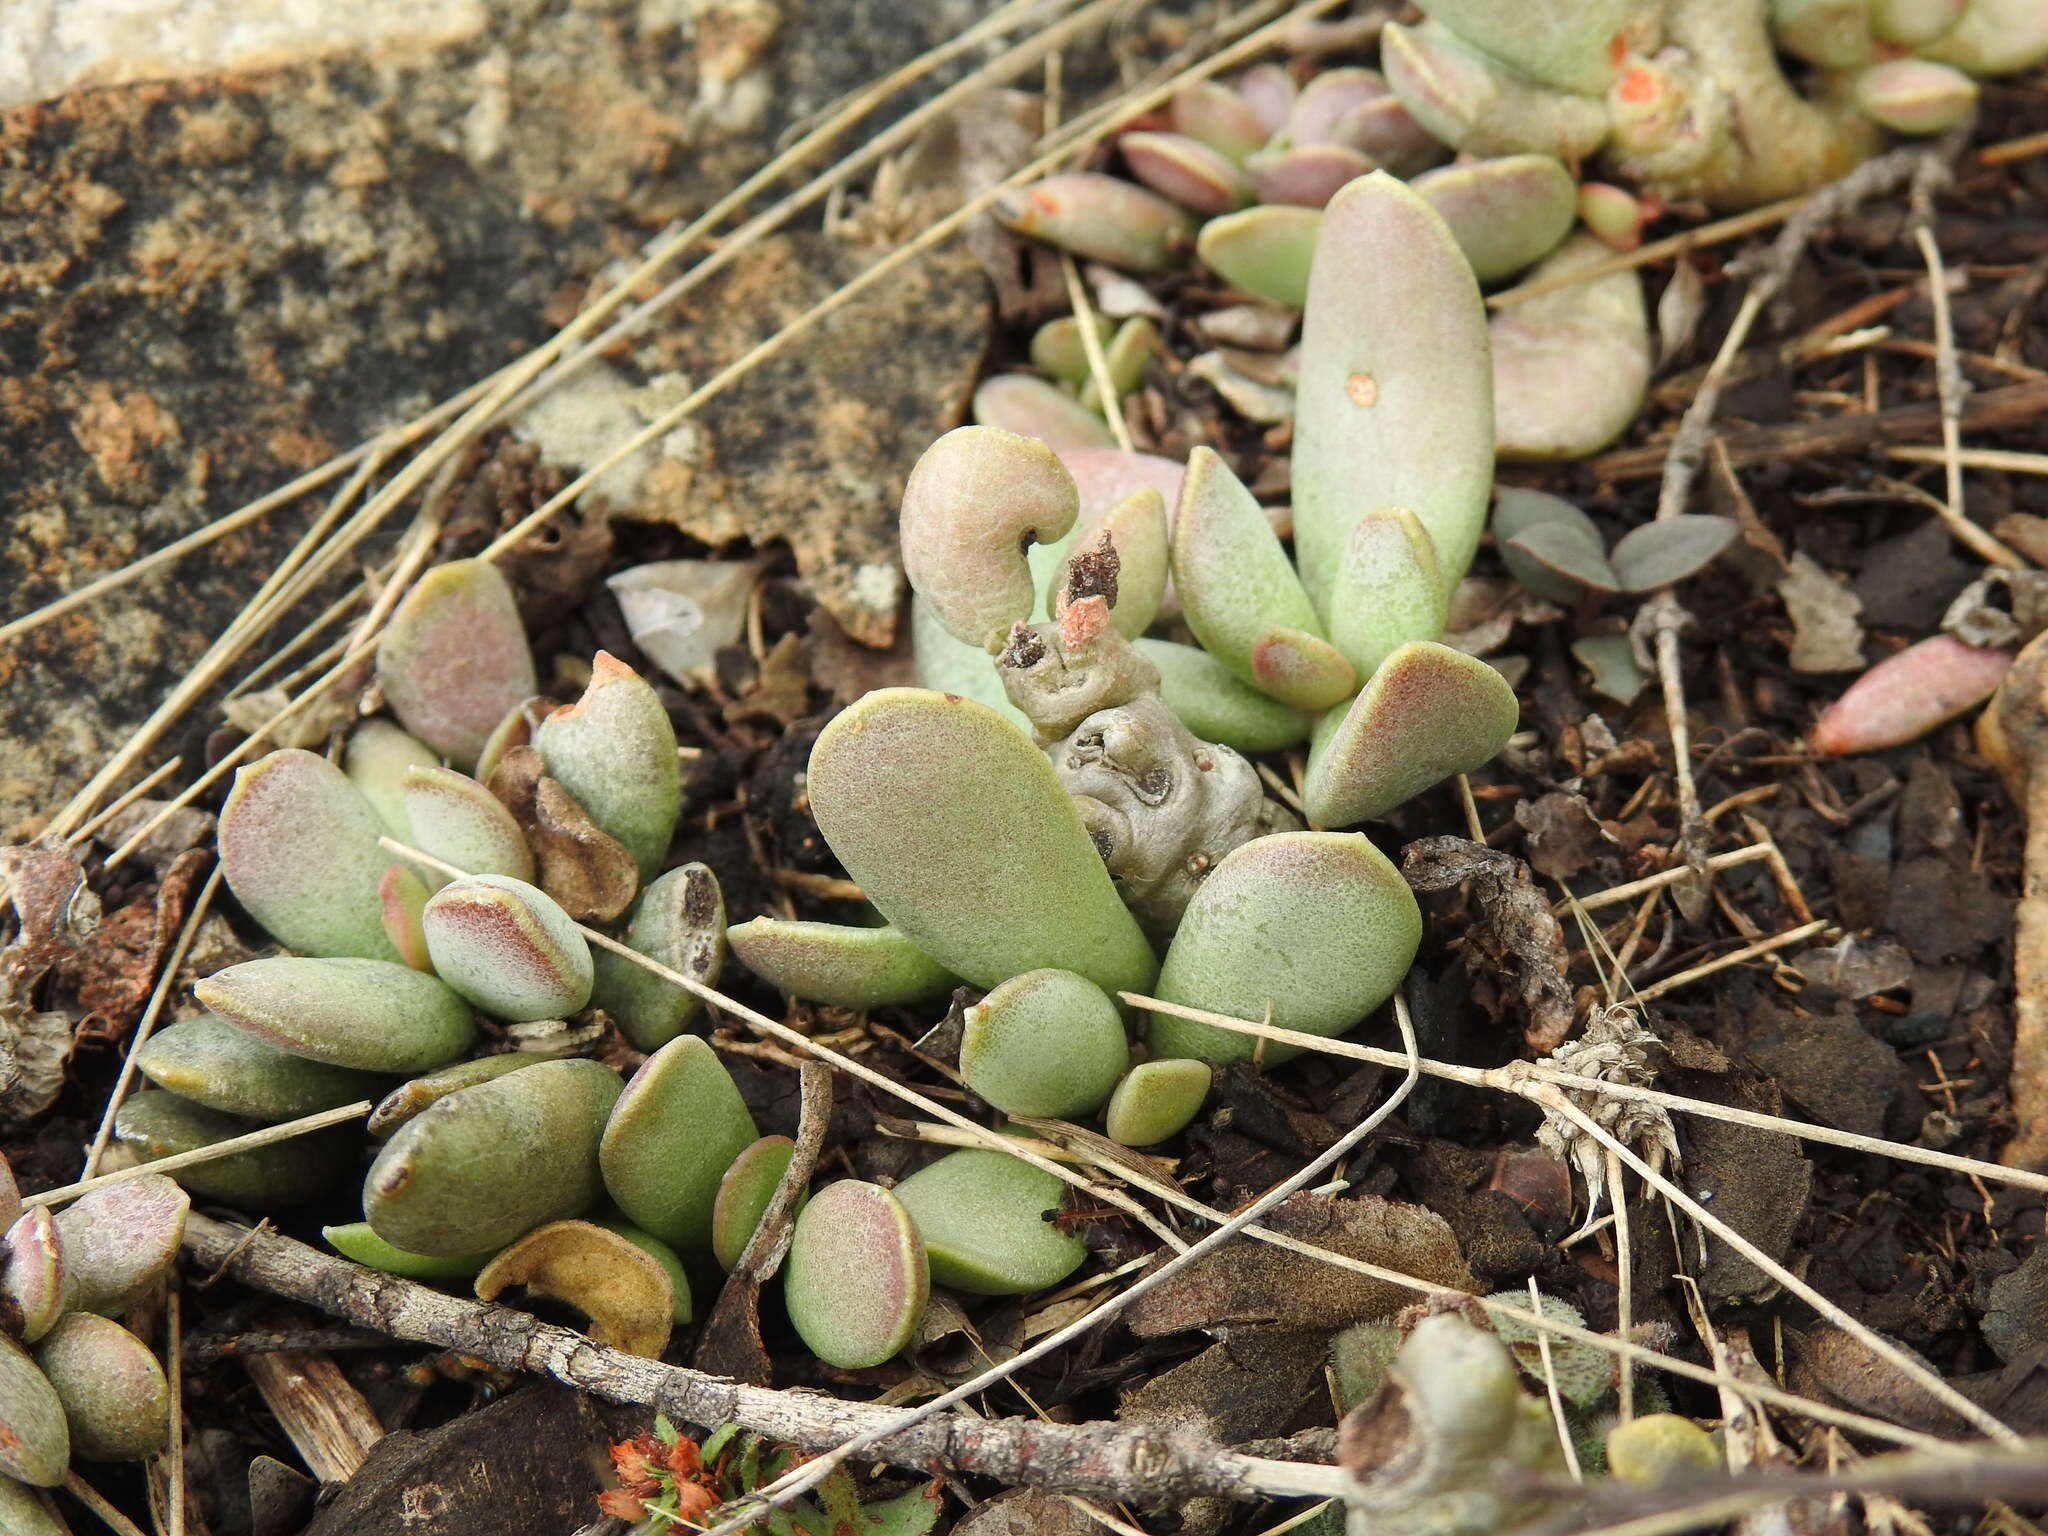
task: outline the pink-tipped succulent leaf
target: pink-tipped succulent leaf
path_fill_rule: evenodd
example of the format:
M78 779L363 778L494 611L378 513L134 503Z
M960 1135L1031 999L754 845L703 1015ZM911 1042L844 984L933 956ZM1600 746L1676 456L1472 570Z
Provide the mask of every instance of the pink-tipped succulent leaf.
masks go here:
M525 630L509 583L495 565L483 560L462 560L435 567L422 577L395 610L377 650L377 674L389 704L409 731L462 768L472 766L506 713L537 691L537 681Z

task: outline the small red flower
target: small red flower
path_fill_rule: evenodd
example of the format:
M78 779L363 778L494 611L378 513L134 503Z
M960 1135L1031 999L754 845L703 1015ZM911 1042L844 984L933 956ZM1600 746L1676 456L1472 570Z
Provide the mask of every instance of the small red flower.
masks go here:
M621 1520L635 1521L645 1517L646 1509L640 1499L624 1488L604 1490L598 1496L598 1504L605 1514Z

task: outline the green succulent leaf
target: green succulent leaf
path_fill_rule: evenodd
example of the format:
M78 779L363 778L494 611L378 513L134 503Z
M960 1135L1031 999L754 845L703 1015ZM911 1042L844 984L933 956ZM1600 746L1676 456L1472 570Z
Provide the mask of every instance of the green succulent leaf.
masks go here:
M1278 750L1307 739L1312 716L1275 700L1243 680L1203 649L1164 640L1140 637L1135 643L1137 652L1159 669L1161 697L1196 737L1247 752Z
M721 887L710 867L694 861L660 876L646 888L630 911L623 940L632 949L707 986L715 986L722 972L726 949L725 909ZM591 1000L609 1014L635 1049L653 1052L691 1027L703 1010L702 998L616 953L601 949L594 954L595 977Z
M1412 513L1396 508L1367 513L1354 526L1332 587L1330 624L1331 640L1361 678L1369 678L1396 648L1411 641L1437 639L1444 632L1448 596L1430 534Z
M752 972L789 996L856 1011L923 1001L946 994L959 980L892 926L862 927L761 916L728 929L727 940L733 951Z
M976 1295L1023 1295L1057 1284L1085 1261L1086 1249L1078 1237L1061 1230L1052 1220L1061 1207L1065 1186L1056 1176L1000 1151L971 1149L950 1153L899 1183L895 1192L924 1242L933 1282Z
M178 1169L168 1176L191 1192L248 1211L272 1211L302 1205L326 1193L356 1166L357 1136L352 1126L342 1125ZM145 1163L197 1150L262 1129L262 1122L220 1113L160 1090L130 1095L115 1113L115 1136Z
M795 1144L789 1137L772 1135L760 1138L740 1151L721 1177L713 1205L711 1225L712 1251L721 1267L728 1272L734 1269L762 1219L794 1154Z
M1555 249L1570 232L1577 216L1577 183L1561 163L1548 155L1523 154L1448 166L1419 175L1411 184L1443 217L1481 284L1496 282L1528 268Z
M415 767L437 767L440 756L419 739L389 720L374 716L358 723L350 733L343 755L343 771L380 816L391 835L415 847L412 828L403 803L402 783L405 772Z
M133 1056L138 1069L158 1086L215 1110L267 1121L286 1121L384 1094L392 1081L386 1074L332 1065L279 1049L259 1036L212 1013L159 1028Z
M1212 219L1204 224L1197 239L1198 258L1233 287L1253 297L1299 310L1306 302L1309 274L1323 212L1318 208L1269 203Z
M1422 933L1419 907L1398 870L1361 834L1302 832L1274 834L1243 844L1218 863L1191 901L1161 971L1156 995L1166 1001L1316 1035L1335 1036L1349 1030L1390 996L1411 964ZM1156 1011L1149 1030L1154 1059L1191 1058L1217 1063L1250 1058L1259 1044L1256 1038ZM1262 1057L1275 1063L1296 1053L1268 1041Z
M425 972L432 971L432 963L426 947L423 925L424 908L431 894L429 885L407 865L395 863L388 866L379 880L378 894L386 936L402 962L410 969Z
M494 564L474 558L438 565L421 577L394 612L376 651L377 676L388 703L409 732L464 770L473 765L507 712L537 692L537 681L527 637L510 584Z
M1056 452L1090 448L1113 448L1116 440L1104 418L1058 387L1032 374L1000 373L985 379L972 396L971 414L977 427L1003 431L1041 444Z
M218 823L218 851L226 883L251 916L285 946L309 955L397 960L397 953L385 933L378 883L391 858L379 845L385 822L340 768L305 749L282 749L238 770Z
M1575 591L1576 597L1552 597L1558 601L1573 602L1590 592L1612 593L1621 589L1623 581L1610 563L1601 541L1568 521L1537 522L1516 534L1502 547L1504 559L1510 551L1526 566L1533 566L1549 578L1544 584L1543 596Z
M514 1022L565 1018L586 1006L594 985L594 962L587 942L569 916L544 892L525 882L499 875L470 875L451 882L427 902L421 920L434 969L447 985L481 1010Z
M14 1536L72 1536L71 1529L56 1516L33 1487L0 1474L0 1527Z
M412 846L470 874L499 874L530 883L534 878L534 858L512 813L479 781L444 767L409 767L400 777L401 802L412 833Z
M1599 96L1545 87L1509 69L1432 20L1413 28L1390 22L1381 35L1381 63L1391 87L1415 121L1437 139L1476 157L1539 152L1573 165L1593 154L1609 131L1606 106Z
M901 549L908 580L936 618L956 639L973 646L997 645L1012 624L1031 616L1035 582L1021 550L1061 539L1072 529L1079 514L1079 494L1070 474L1047 443L992 426L971 426L946 433L923 452L906 483L901 510Z
M1169 1058L1145 1062L1133 1068L1116 1087L1105 1110L1105 1134L1121 1145L1137 1147L1153 1146L1181 1132L1198 1114L1212 1086L1213 1074L1207 1062L1189 1058Z
M323 1238L341 1255L365 1267L411 1279L423 1281L466 1281L474 1278L494 1256L496 1249L443 1257L430 1257L400 1249L378 1236L365 1220L322 1227Z
M1292 475L1296 554L1303 584L1324 612L1353 527L1362 512L1396 506L1413 512L1433 541L1446 591L1462 577L1478 544L1491 494L1493 458L1492 384L1483 306L1471 271L1442 218L1417 193L1378 171L1344 188L1325 210L1304 318Z
M998 672L985 648L960 641L945 628L928 602L913 592L910 605L913 664L919 685L929 690L969 698L996 712L1022 732L1030 732L1030 720L1008 700Z
M1032 366L1060 381L1079 387L1090 378L1090 364L1079 318L1072 315L1063 315L1046 322L1034 332L1029 351ZM1097 345L1106 348L1115 332L1114 322L1099 313L1092 316Z
M1247 169L1260 203L1268 205L1291 205L1320 210L1343 185L1379 167L1373 158L1359 151L1340 144L1296 144L1283 149L1263 151L1247 161Z
M1112 267L1143 274L1162 272L1174 264L1185 250L1194 230L1188 214L1169 200L1120 178L1091 171L1052 176L1009 196L995 206L996 215L1013 230Z
M1427 17L1530 79L1563 90L1597 96L1612 85L1640 14L1645 8L1641 0L1522 0L1508 7L1484 0L1426 0L1419 6Z
M1091 982L1070 972L1044 968L1007 980L966 1010L958 1065L968 1088L1005 1114L1073 1120L1096 1110L1109 1095L1128 1065L1129 1053L1120 1007Z
M63 1404L74 1455L96 1461L139 1460L164 1449L169 1427L169 1388L163 1371L149 1347L120 1324L90 1313L74 1313L61 1320L36 1348L35 1361Z
M70 1436L64 1408L52 1384L14 1341L0 1333L0 1475L31 1485L49 1488L63 1483L70 1458Z
M1623 704L1631 703L1648 681L1648 675L1637 661L1631 639L1625 633L1585 636L1573 641L1570 647L1573 657L1590 672L1596 691Z
M1378 817L1452 774L1474 770L1496 755L1517 726L1519 705L1506 681L1489 664L1433 642L1411 642L1391 654L1346 710L1325 714L1312 737L1302 803L1311 821L1323 826L1347 826Z
M1520 460L1554 460L1581 457L1606 446L1628 428L1642 404L1651 371L1651 341L1640 277L1632 270L1621 270L1542 293L1497 314L1489 328L1493 352L1495 429L1500 456ZM1531 284L1568 276L1610 258L1612 253L1593 235L1575 235L1529 274Z
M1250 100L1228 86L1213 80L1196 81L1178 91L1169 103L1168 116L1175 131L1200 141L1239 165L1266 142L1271 131Z
M681 1250L709 1251L712 1239L712 1212L722 1177L735 1158L757 1139L759 1133L735 1084L711 1047L698 1036L681 1036L664 1045L641 1065L619 1098L603 1131L600 1154L605 1187L621 1211L637 1225Z
M536 1226L581 1214L595 1204L604 1188L599 1166L599 1141L622 1088L616 1073L596 1061L574 1059L545 1062L452 1092L400 1127L373 1162L363 1185L364 1216L377 1235L399 1249L429 1257L447 1258L500 1248Z
M1308 711L1327 709L1350 697L1358 687L1357 673L1337 648L1319 635L1294 628L1275 626L1260 632L1250 650L1250 678L1259 689L1288 706Z
M516 1050L456 1062L414 1078L388 1092L372 1111L365 1127L373 1137L383 1139L447 1094L552 1058L533 1052Z
M1050 966L1075 971L1109 992L1148 985L1157 965L1138 925L1121 901L1083 824L1045 755L1022 733L988 708L965 699L911 688L871 692L827 724L813 747L807 778L813 812L830 846L876 908L925 955L975 985L989 987L1029 970Z
M444 981L391 961L279 956L230 965L194 986L195 997L216 1015L279 1050L335 1066L376 1073L431 1071L466 1053L476 1043L476 1025L470 1007Z
M577 703L554 711L542 723L534 739L550 777L560 782L596 825L631 851L644 882L658 872L674 831L682 796L680 761L673 727L655 689L628 666L600 649L593 660L591 682Z
M1282 690L1293 691L1287 663L1307 658L1309 672L1328 660L1311 643L1322 640L1322 624L1263 509L1219 455L1204 446L1191 453L1172 527L1171 569L1183 617L1204 649L1245 681L1297 708L1326 707L1331 698L1308 704ZM1255 654L1263 642L1273 651L1265 677L1260 676ZM1341 674L1334 679L1337 698L1348 692Z
M797 1219L784 1267L783 1294L790 1321L803 1341L820 1360L839 1369L863 1369L886 1362L908 1343L929 1299L930 1271L918 1229L896 1195L873 1184L848 1179L835 1182L817 1193Z

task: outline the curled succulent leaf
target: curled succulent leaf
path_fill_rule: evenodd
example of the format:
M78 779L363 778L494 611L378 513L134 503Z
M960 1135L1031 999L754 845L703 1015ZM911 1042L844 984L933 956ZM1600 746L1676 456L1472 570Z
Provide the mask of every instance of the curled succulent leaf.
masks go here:
M1242 680L1202 648L1142 637L1135 642L1136 651L1159 670L1159 696L1197 738L1248 752L1275 750L1306 740L1312 717L1272 698Z
M1172 569L1183 616L1205 650L1246 681L1284 703L1305 710L1326 708L1350 694L1357 682L1348 665L1324 640L1317 612L1260 506L1222 458L1206 447L1197 447L1190 456L1172 529Z
M424 972L431 971L432 964L426 948L422 921L424 909L431 893L427 884L409 867L395 863L388 866L379 880L378 895L386 936L402 962L411 969Z
M1706 1479L1723 1471L1722 1457L1712 1437L1693 1421L1671 1413L1647 1414L1618 1424L1607 1432L1606 1457L1613 1476L1639 1487L1667 1487Z
M897 1185L895 1194L916 1225L929 1259L931 1278L937 1283L978 1295L1025 1295L1059 1283L1087 1258L1081 1239L1055 1225L1065 1186L1056 1176L997 1150L970 1149L947 1154Z
M533 856L511 811L480 782L463 774L440 767L410 767L400 778L401 801L412 832L412 846L468 873L503 875L530 883L534 875Z
M1421 939L1421 918L1414 897L1394 866L1361 834L1294 831L1256 839L1226 856L1194 895L1161 969L1157 992L1161 999L1245 1019L1269 1019L1279 1027L1322 1036L1342 1035L1388 999L1407 971ZM1217 1062L1250 1058L1259 1042L1248 1036L1158 1012L1152 1019L1150 1036L1154 1058L1185 1057ZM1267 1041L1263 1058L1274 1063L1296 1053Z
M2013 665L2013 652L1999 648L1971 646L1945 633L1934 635L1888 657L1868 670L1824 711L1808 735L1814 751L1834 756L1880 750L1912 741L1990 698ZM1987 728L1979 725L1980 742Z
M1343 189L1324 212L1305 312L1292 474L1296 556L1303 584L1324 612L1353 523L1364 508L1403 507L1414 513L1433 541L1446 590L1464 576L1484 525L1492 485L1493 391L1484 314L1475 280L1448 227L1422 196L1377 171Z
M1241 80L1238 91L1213 80L1196 81L1178 90L1168 105L1168 116L1174 130L1207 145L1237 165L1266 142L1274 125L1261 115L1260 102L1273 103L1282 92L1291 99L1294 86L1281 71L1277 80L1265 75L1255 81L1249 74Z
M594 1061L573 1059L543 1062L451 1093L399 1128L373 1162L364 1183L364 1216L377 1235L399 1249L429 1257L449 1257L496 1249L539 1224L580 1214L595 1204L602 1190L598 1151L605 1124L622 1088L616 1073Z
M1269 204L1212 219L1203 225L1197 244L1198 257L1231 286L1255 298L1299 310L1306 302L1308 280L1323 213L1322 208Z
M1145 186L1202 215L1217 215L1243 206L1254 198L1253 186L1236 163L1199 140L1179 133L1125 132L1116 143L1132 175Z
M279 1049L256 1034L210 1013L159 1028L133 1056L138 1069L158 1086L209 1108L265 1121L288 1121L384 1093L391 1082L385 1074L337 1066Z
M1011 978L965 1010L959 1065L966 1087L1006 1114L1074 1120L1097 1109L1107 1098L1128 1066L1129 1053L1120 1007L1090 981L1069 972L1046 969Z
M1403 643L1435 639L1444 632L1448 594L1429 533L1412 513L1396 508L1366 513L1354 526L1336 575L1331 597L1331 641L1361 678L1370 678L1388 656Z
M1046 380L1024 373L1000 373L985 379L974 394L971 413L978 427L1000 430L1040 443L1056 452L1092 448L1112 448L1116 440L1103 417Z
M1546 155L1523 154L1444 167L1418 176L1411 184L1443 217L1481 284L1498 281L1531 266L1555 249L1569 233L1577 215L1578 195L1575 180L1560 162Z
M506 752L490 782L490 794L506 807L538 866L534 881L574 919L611 922L628 908L641 885L638 861L623 843L600 828L564 785L547 775L538 749L517 746Z
M774 918L765 915L727 929L727 941L735 955L757 976L792 997L857 1011L923 1001L946 994L959 980L891 925L864 927Z
M1144 274L1162 272L1177 262L1194 235L1189 215L1167 199L1119 178L1090 171L1053 176L1010 195L996 205L996 215L1013 230L1120 270Z
M421 577L394 612L377 650L377 675L387 700L408 731L463 769L472 766L507 713L537 691L537 680L525 631L511 586L496 566L485 560L461 560L437 566Z
M743 1149L732 1161L721 1178L713 1205L711 1229L712 1251L721 1267L729 1272L735 1268L761 1220L793 1156L796 1145L787 1136L764 1136Z
M494 1257L495 1249L441 1258L415 1254L399 1248L379 1237L365 1220L322 1227L322 1235L329 1245L348 1259L372 1269L420 1281L470 1280Z
M412 845L412 828L403 803L402 780L409 768L438 766L440 756L419 739L391 721L376 717L360 721L351 731L343 755L344 772L378 814L393 837Z
M1121 1145L1137 1147L1153 1146L1181 1132L1198 1114L1212 1086L1213 1074L1207 1062L1190 1058L1170 1058L1144 1062L1132 1068L1115 1089L1104 1112L1105 1134Z
M66 1310L68 1279L62 1236L50 1211L40 1207L26 1211L8 1228L4 1247L5 1269L0 1274L0 1321L8 1332L31 1344L50 1330Z
M620 1218L600 1215L590 1219L592 1224L624 1239L652 1258L668 1279L672 1295L671 1321L676 1324L688 1324L694 1316L694 1302L690 1279L681 1257L674 1248L640 1228Z
M1417 123L1435 138L1472 155L1485 156L1530 152L1548 154L1572 164L1589 157L1606 136L1609 116L1599 96L1539 86L1468 45L1447 28L1432 21L1413 28L1390 23L1381 34L1381 62L1390 86Z
M623 940L629 947L668 968L714 987L722 971L726 948L725 906L717 878L707 866L693 861L665 874L649 885L632 909ZM590 999L613 1019L635 1049L653 1052L689 1029L704 1007L699 996L610 951L595 953L595 982Z
M139 1460L164 1448L169 1426L169 1389L163 1370L148 1347L120 1324L92 1314L75 1313L64 1318L37 1347L35 1361L63 1404L73 1453L89 1461Z
M1450 775L1474 770L1497 755L1518 723L1519 706L1508 683L1489 664L1433 642L1410 642L1391 654L1345 711L1325 714L1312 737L1302 803L1311 821L1323 826L1348 826L1380 816Z
M712 1048L697 1036L682 1036L661 1047L638 1069L615 1104L601 1138L600 1163L607 1192L627 1218L661 1240L685 1251L705 1251L711 1247L712 1213L721 1178L732 1162L759 1134L735 1084Z
M840 1180L819 1190L796 1221L783 1273L784 1301L792 1324L808 1348L824 1363L842 1369L863 1369L886 1362L909 1342L929 1300L930 1270L917 1227L895 1194L864 1181Z
M351 1127L343 1125L219 1157L174 1171L169 1177L189 1191L245 1210L270 1211L301 1205L325 1193L353 1168L357 1141ZM215 1112L162 1090L131 1094L115 1113L116 1138L146 1162L194 1151L262 1129L262 1122Z
M921 455L906 484L901 508L901 549L910 584L950 634L969 645L992 646L1015 623L1031 616L1035 594L1031 572L1021 552L1033 543L1048 544L1068 534L1079 515L1079 496L1072 477L1047 444L993 427L962 427L939 438Z
M309 955L395 960L398 954L385 934L378 886L390 858L378 844L386 829L381 818L341 769L311 752L296 748L276 751L238 770L219 819L218 848L224 879L250 915L285 946Z
M1494 411L1498 453L1512 459L1567 459L1591 454L1621 435L1640 409L1651 371L1651 342L1640 278L1630 269L1588 279L1539 295L1497 314L1490 327L1494 380ZM1531 283L1566 276L1608 259L1611 253L1595 238L1582 234L1569 241L1530 274Z
M527 1051L513 1051L454 1063L413 1078L387 1093L373 1110L365 1127L373 1137L383 1139L445 1095L551 1058Z
M55 1487L64 1481L71 1453L70 1434L63 1405L48 1378L11 1338L0 1332L0 1476L38 1487Z
M591 682L578 702L549 714L537 733L536 744L550 777L560 782L592 820L631 852L645 881L658 871L673 833L682 798L680 763L674 729L656 691L631 668L602 650L593 658Z
M1968 118L1977 105L1978 86L1968 75L1946 64L1924 59L1892 59L1860 72L1854 84L1855 103L1868 117L1897 132L1923 135L1943 132Z
M986 987L1044 965L1077 971L1108 991L1148 985L1156 968L1150 949L1111 881L1053 766L1022 732L982 705L920 689L872 691L826 725L812 749L808 780L813 812L832 849L875 906L926 955L972 983Z
M335 1066L370 1072L416 1072L434 1069L464 1054L476 1043L476 1025L470 1007L445 982L391 961L280 956L248 961L222 969L193 987L198 1001L231 1024L284 1051Z
M657 1358L668 1341L674 1317L675 1297L671 1280L652 1254L618 1233L586 1221L562 1220L533 1229L504 1249L477 1275L474 1288L479 1299L493 1301L513 1285L572 1306L589 1318L589 1335L601 1344L644 1358Z
M574 923L548 895L529 884L502 876L472 875L452 882L428 902L422 918L426 940L437 974L454 991L483 1011L514 1022L563 1018L582 1009L589 1000L594 982L594 965L588 945Z

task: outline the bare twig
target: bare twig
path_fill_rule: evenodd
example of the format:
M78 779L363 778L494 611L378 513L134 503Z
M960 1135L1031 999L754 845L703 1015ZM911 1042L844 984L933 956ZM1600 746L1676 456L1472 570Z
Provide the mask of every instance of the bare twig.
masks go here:
M374 1272L280 1236L248 1230L193 1213L187 1220L185 1244L198 1263L258 1289L304 1302L390 1336L457 1351L508 1370L538 1373L613 1401L650 1407L679 1422L707 1425L734 1423L805 1448L826 1449L899 1416L889 1408L819 1395L757 1388L613 1350L515 1309L449 1295L398 1277ZM1331 1469L1245 1457L1199 1435L1106 1424L1073 1426L1026 1420L985 1420L947 1414L865 1448L873 1458L920 1470L942 1469L1114 1498L1182 1499L1205 1495L1235 1498L1330 1495Z

